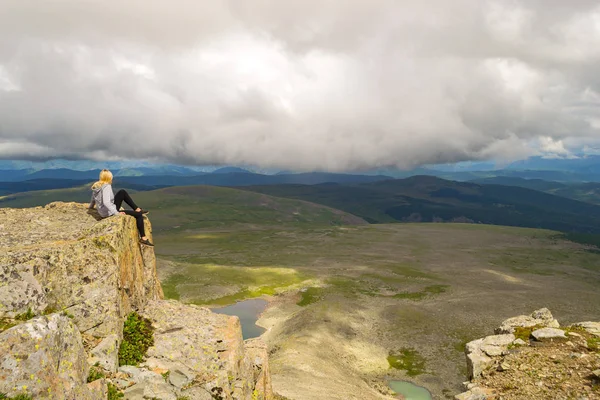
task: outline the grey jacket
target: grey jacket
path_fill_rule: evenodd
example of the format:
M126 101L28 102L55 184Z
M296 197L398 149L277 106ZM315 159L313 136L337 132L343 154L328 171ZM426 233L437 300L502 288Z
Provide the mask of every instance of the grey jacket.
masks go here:
M112 188L110 184L103 184L100 188L92 189L92 195L90 204L88 208L93 208L94 204L96 204L97 211L103 218L119 214L114 203L114 196Z

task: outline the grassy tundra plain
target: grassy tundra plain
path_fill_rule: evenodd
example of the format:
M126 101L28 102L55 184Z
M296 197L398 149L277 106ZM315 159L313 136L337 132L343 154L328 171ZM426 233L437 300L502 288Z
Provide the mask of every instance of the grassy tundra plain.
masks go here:
M276 392L290 399L390 399L385 383L387 379L406 379L426 387L438 398L450 398L460 391L460 383L465 380L466 368L463 351L465 342L490 334L503 319L547 306L561 323L600 319L600 254L595 248L566 240L564 235L554 231L473 224L366 224L364 220L343 212L315 204L232 189L209 187L181 187L135 193L136 202L150 209L161 280L166 296L187 302L211 306L227 304L247 298L262 296L271 302L258 323L269 330L263 336L270 348L273 383Z
M138 193L141 202L151 207L163 286L168 296L196 304L220 305L251 297L264 296L272 302L258 323L268 329L264 337L271 349L273 380L277 392L292 399L351 398L383 398L386 378L408 379L426 387L437 397L451 396L459 392L466 373L463 350L466 342L490 333L503 319L547 306L562 323L600 319L600 254L593 248L566 240L563 235L554 231L473 224L391 224L369 225L350 215L321 206L230 189L197 187Z

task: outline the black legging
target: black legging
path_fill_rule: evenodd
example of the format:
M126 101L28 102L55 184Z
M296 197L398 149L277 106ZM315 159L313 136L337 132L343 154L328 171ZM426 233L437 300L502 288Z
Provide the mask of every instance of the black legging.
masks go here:
M125 190L121 189L115 194L114 199L114 203L118 211L121 207L123 201L130 206L133 210L126 210L122 211L129 215L135 217L137 227L141 237L145 236L144 222L143 213L135 211L138 207L130 196Z

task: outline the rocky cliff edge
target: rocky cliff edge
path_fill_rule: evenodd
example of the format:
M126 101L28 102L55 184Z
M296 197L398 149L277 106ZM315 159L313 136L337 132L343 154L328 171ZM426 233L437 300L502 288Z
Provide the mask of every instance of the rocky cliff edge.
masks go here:
M534 311L531 315L523 315L505 320L495 331L496 334L467 343L465 350L470 381L464 383L466 391L456 396L456 400L544 400L548 399L565 400L589 400L600 399L600 322L583 322L562 327L547 308Z
M208 309L165 300L156 273L156 262L153 248L139 245L135 219L125 216L102 219L83 204L58 202L30 209L0 209L0 392L10 397L24 393L36 399L107 399L109 390L122 392L125 399L264 399L272 399L267 350L260 340L243 341L239 319L215 314ZM123 337L123 321L133 310L150 321L154 329L154 344L148 351L146 359L138 366L119 366L118 353ZM90 380L90 366L102 377ZM146 217L146 230L150 239L152 230L150 222Z

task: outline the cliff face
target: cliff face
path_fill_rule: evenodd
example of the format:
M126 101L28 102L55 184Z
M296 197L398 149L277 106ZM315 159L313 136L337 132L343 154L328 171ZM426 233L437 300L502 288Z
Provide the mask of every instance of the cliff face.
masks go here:
M256 353L256 345L243 343L238 318L218 315L206 309L163 300L163 293L157 277L153 247L140 246L134 218L122 216L100 220L97 214L87 210L86 205L73 203L52 203L43 208L21 209L0 209L0 393L11 395L24 392L41 399L101 399L107 396L107 380L124 390L127 398L144 398L176 399L179 394L194 398L211 398L217 395L224 399L270 398L270 388L257 381L260 372L269 372L265 348ZM123 337L123 320L133 310L150 319L155 329L155 346L149 349L149 359L132 375L118 369L118 349ZM99 365L109 377L87 384L90 365ZM155 368L181 378L166 381ZM151 239L151 224L146 217L146 230Z

